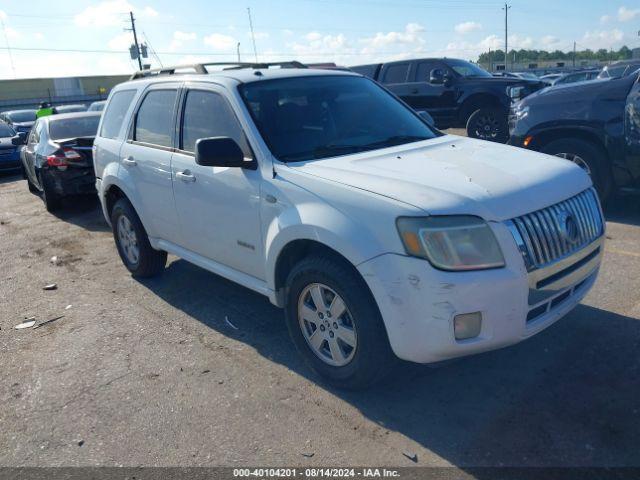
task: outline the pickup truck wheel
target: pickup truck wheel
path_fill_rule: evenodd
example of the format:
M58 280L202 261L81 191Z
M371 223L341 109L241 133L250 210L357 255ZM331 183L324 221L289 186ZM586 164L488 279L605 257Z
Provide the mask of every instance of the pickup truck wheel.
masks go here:
M559 139L551 142L542 148L541 152L560 157L573 162L580 167L590 176L603 204L610 195L612 186L612 177L603 160L604 153L594 145L583 140L577 139Z
M488 107L484 107L477 110L470 115L466 125L467 135L472 138L496 142L505 143L508 138L508 127L507 116L502 109Z
M287 278L288 294L286 309L287 325L292 339L298 350L312 369L328 382L336 386L349 389L365 388L382 379L394 365L396 358L391 350L380 313L365 283L352 267L332 258L314 256L303 260L294 267Z
M162 272L166 264L167 256L166 252L153 249L149 242L148 236L138 216L128 200L120 199L115 204L112 211L111 218L113 233L118 252L127 269L131 272L133 276L142 278L154 276Z

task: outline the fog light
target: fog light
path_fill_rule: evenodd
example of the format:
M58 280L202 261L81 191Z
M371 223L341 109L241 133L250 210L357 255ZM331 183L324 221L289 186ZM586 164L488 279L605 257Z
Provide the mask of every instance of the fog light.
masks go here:
M481 312L476 312L474 313L462 314L454 316L454 332L456 340L463 340L477 337L480 333L481 329L482 316Z

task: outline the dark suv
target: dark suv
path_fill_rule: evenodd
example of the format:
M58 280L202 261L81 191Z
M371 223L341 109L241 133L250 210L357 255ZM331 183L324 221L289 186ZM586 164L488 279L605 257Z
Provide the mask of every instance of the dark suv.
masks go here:
M640 69L623 77L598 79L588 82L550 87L528 97L513 106L510 117L510 144L566 158L576 163L589 173L602 199L606 199L613 190L640 191Z
M455 127L467 129L468 137L504 142L508 139L507 117L512 100L512 95L521 98L545 86L545 83L521 78L495 77L475 64L463 60L445 59L422 59L349 67L354 71L372 78L378 81L416 110L428 112L433 118L437 127L441 129Z

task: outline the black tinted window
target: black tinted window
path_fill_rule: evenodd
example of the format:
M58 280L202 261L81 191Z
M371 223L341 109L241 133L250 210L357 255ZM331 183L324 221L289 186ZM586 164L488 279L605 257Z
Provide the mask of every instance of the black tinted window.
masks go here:
M0 137L12 137L16 135L13 129L7 125L5 124L0 123Z
M432 70L436 69L440 69L446 72L443 66L437 62L420 62L418 65L416 77L416 81L420 82L421 81L428 81L430 78L430 74Z
M106 110L102 124L100 136L107 138L115 139L117 137L125 117L127 111L135 94L135 91L131 90L116 92L111 99Z
M86 137L95 136L96 134L100 118L99 114L90 116L55 120L51 120L49 124L49 137L53 140L81 137Z
M240 125L226 100L216 93L194 90L188 92L184 110L182 130L182 149L191 152L195 151L195 144L198 139L223 136L232 138L240 145L244 152L246 157L250 157L250 152Z
M409 68L409 63L402 64L392 65L387 68L384 75L383 82L386 83L402 83L407 81L408 72Z
M137 113L134 139L137 141L168 147L172 147L173 127L173 113L177 91L175 90L156 90L148 93L144 99Z

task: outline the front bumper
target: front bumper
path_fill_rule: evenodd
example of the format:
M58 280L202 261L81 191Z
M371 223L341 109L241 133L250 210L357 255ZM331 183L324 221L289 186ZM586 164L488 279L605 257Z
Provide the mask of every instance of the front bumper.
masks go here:
M578 262L587 255L585 251L597 243L598 253L563 277L555 265L546 273L555 280L546 286L547 296L530 305L530 290L532 283L545 276L545 272L538 270L534 280L526 270L523 259L508 229L503 224L491 224L505 255L506 267L498 269L472 272L447 272L436 270L425 260L394 254L386 254L363 263L358 268L373 294L382 315L393 351L401 359L421 363L431 363L496 349L517 343L545 329L573 309L587 293L595 281L599 267L602 253L602 238L563 262L565 268L570 265L572 259ZM455 340L453 319L457 314L482 312L482 324L479 336L466 340Z

